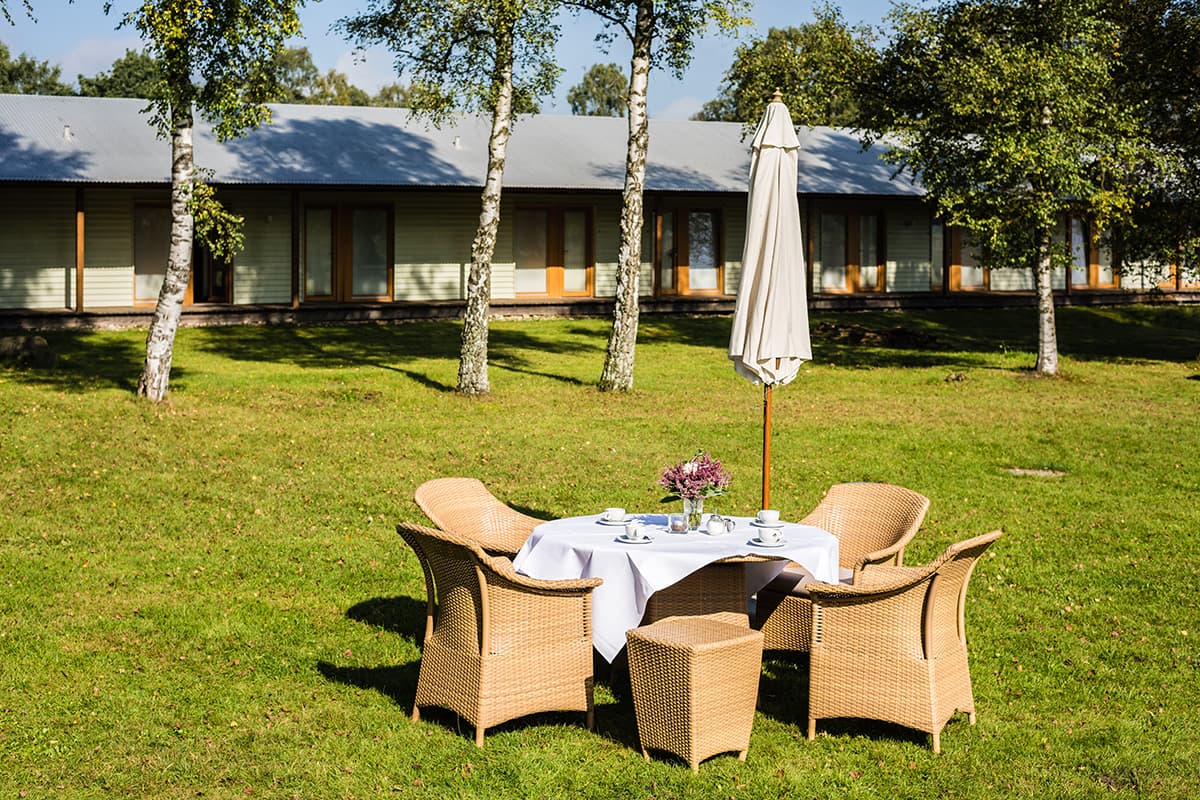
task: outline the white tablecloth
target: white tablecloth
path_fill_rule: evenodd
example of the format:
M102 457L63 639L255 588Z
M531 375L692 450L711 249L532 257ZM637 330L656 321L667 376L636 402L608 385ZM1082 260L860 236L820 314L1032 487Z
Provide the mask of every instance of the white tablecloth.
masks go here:
M665 514L634 515L645 523L654 541L646 544L627 544L617 541L625 528L600 524L598 515L553 520L537 526L513 561L518 572L540 579L568 579L600 576L605 582L593 592L593 646L610 662L625 644L625 631L639 624L650 596L712 562L734 556L757 555L780 559L747 564L747 590L753 593L773 579L791 560L802 565L820 581L838 582L838 541L832 534L812 526L787 523L782 531L787 543L781 547L761 547L750 542L759 533L749 517L733 517L737 525L733 531L716 537L701 533L674 534L667 531Z

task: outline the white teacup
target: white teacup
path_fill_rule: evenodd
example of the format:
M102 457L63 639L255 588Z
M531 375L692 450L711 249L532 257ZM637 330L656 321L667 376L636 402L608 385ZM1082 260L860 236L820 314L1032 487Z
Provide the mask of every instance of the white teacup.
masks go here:
M626 515L625 509L621 507L610 507L605 509L604 514L604 518L608 521L616 522L624 520Z
M646 531L642 523L636 520L633 520L626 523L625 528L625 537L632 540L639 540L643 538L647 535Z
M756 518L760 524L769 525L776 525L779 521L780 515L778 510L763 509L758 512Z
M769 544L776 544L783 540L782 533L779 529L773 528L764 528L758 534L760 541Z

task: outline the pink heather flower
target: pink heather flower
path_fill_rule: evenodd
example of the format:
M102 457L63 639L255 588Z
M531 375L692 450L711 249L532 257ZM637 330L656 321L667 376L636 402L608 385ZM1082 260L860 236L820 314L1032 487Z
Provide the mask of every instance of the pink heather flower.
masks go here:
M706 453L698 450L695 456L685 462L664 468L658 484L669 491L672 498L694 500L698 498L716 497L724 494L731 481L731 477L718 460L712 458Z

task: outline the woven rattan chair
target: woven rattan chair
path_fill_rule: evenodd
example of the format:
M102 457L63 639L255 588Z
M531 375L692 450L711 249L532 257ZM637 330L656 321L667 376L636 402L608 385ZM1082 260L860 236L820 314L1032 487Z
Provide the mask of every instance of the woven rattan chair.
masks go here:
M841 582L854 585L867 566L886 564L902 565L904 548L920 528L930 504L929 498L903 487L880 483L844 483L832 486L818 505L801 523L819 527L838 537ZM757 594L754 626L764 632L764 649L807 652L811 637L811 604L806 587L812 580L812 575L794 563Z
M418 487L415 493L415 501L437 528L471 540L490 553L512 557L519 551L533 529L543 521L518 512L496 498L481 481L473 478L450 477L430 480Z
M489 556L475 543L455 534L403 523L396 529L416 553L424 571L427 591L427 621L412 717L416 722L424 705L450 709L476 726L476 744L482 747L486 729L515 718L546 711L585 711L588 730L594 723L591 609L591 591L603 581L597 578L549 581L518 575L507 558Z
M1002 532L995 531L950 546L940 557L924 567L879 567L868 570L858 586L812 583L809 587L813 611L813 633L810 656L808 739L814 739L818 718L865 718L891 722L932 734L932 751L940 753L940 731L957 710L966 713L972 725L976 716L969 670L964 622L966 589L977 559Z

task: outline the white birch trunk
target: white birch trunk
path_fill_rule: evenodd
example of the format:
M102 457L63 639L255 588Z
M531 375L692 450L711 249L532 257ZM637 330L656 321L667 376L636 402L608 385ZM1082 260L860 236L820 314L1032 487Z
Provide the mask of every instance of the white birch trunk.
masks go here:
M172 220L167 268L146 341L146 356L142 373L138 383L137 394L156 402L162 401L167 396L173 352L173 345L190 276L194 233L194 222L190 207L193 190L194 165L193 146L193 116L190 108L172 110L172 179L171 206Z
M639 0L633 46L628 99L628 118L629 132L621 225L622 239L619 252L613 325L610 333L604 366L598 387L601 391L628 391L632 389L639 310L638 300L644 216L643 199L646 158L649 137L646 105L652 36L653 0Z
M1038 313L1038 352L1035 370L1041 374L1053 376L1058 374L1058 358L1055 313L1052 283L1051 242L1051 233L1049 229L1044 229L1038 232L1038 262L1035 273Z
M497 41L497 93L490 136L487 173L482 197L478 228L472 246L472 259L467 286L466 305L464 311L457 390L466 395L486 394L490 389L488 379L488 334L490 295L490 272L500 219L500 208L507 144L511 134L513 89L512 80L512 39L510 35Z

